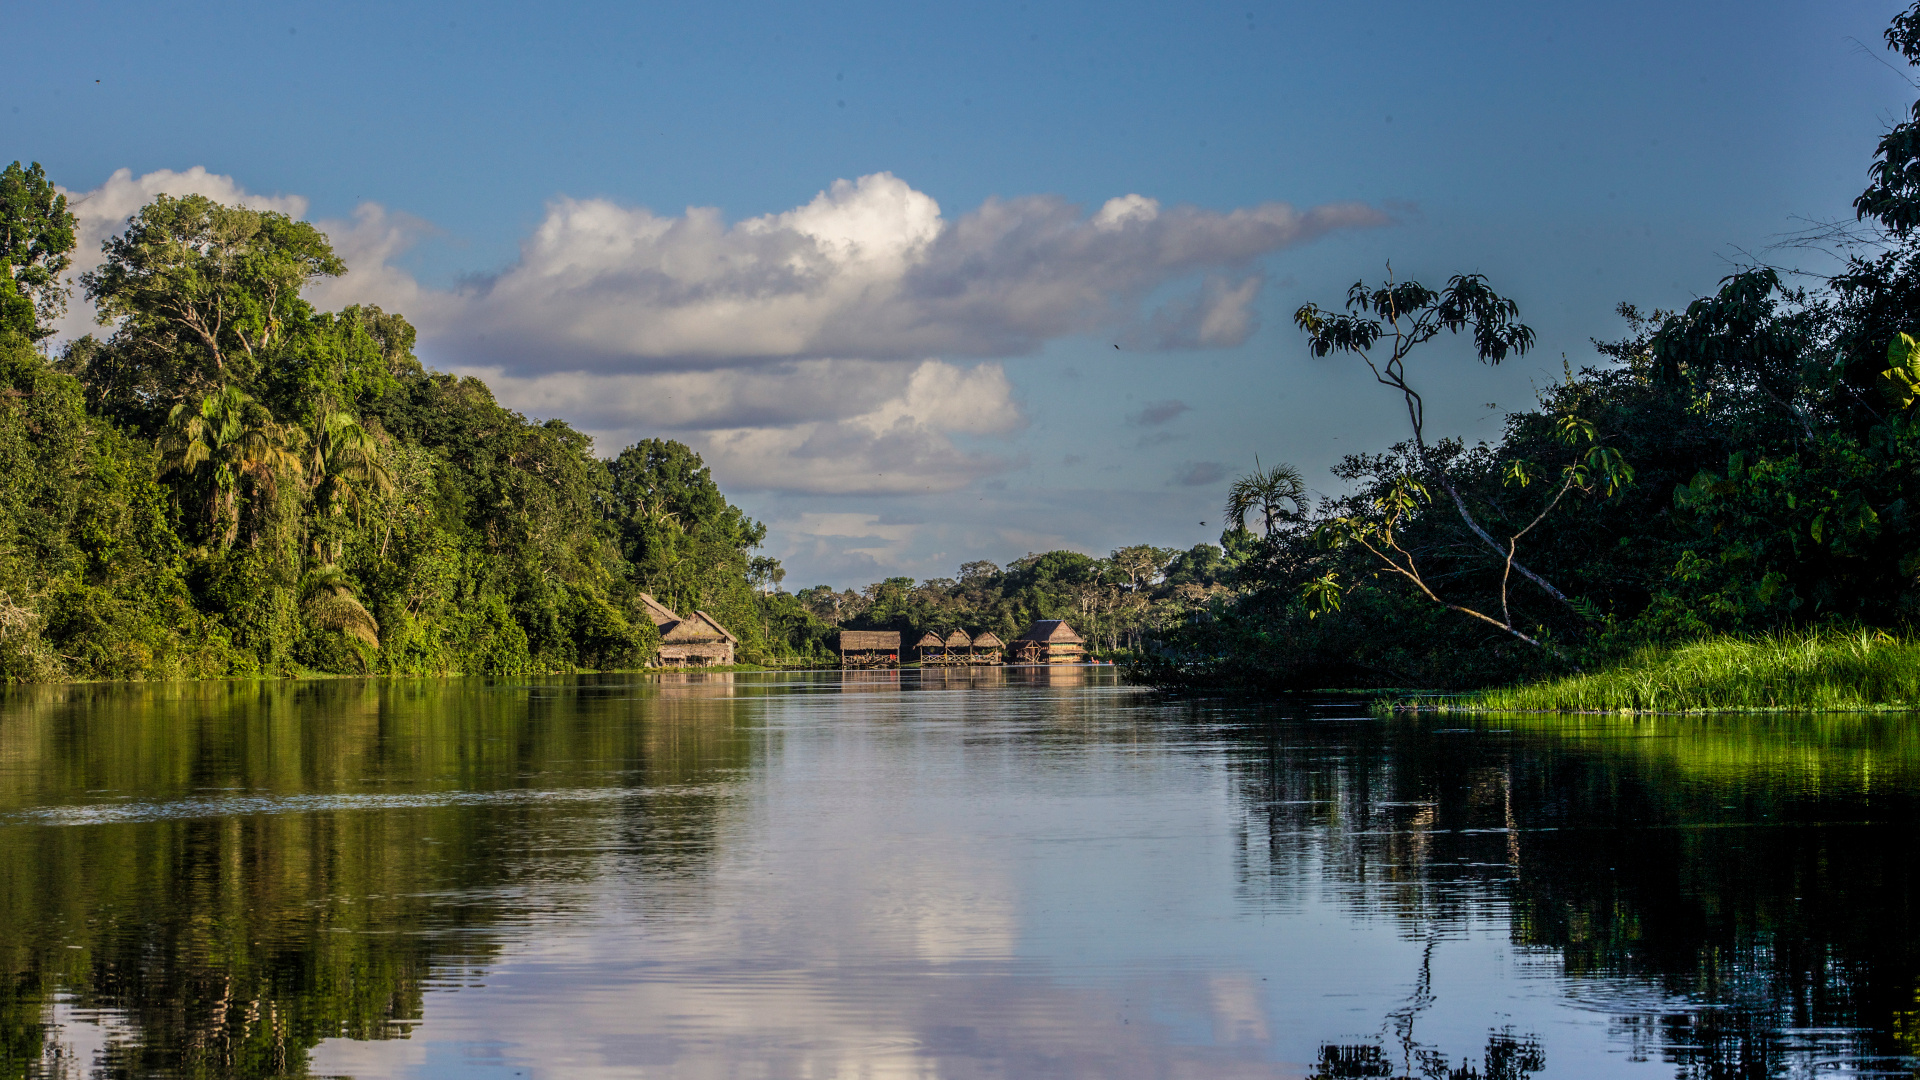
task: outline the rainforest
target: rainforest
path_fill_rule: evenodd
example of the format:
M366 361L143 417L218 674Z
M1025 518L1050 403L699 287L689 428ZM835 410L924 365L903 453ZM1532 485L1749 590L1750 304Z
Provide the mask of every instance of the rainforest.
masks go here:
M413 355L414 331L403 316L368 306L321 312L300 297L304 285L345 270L321 231L281 214L218 204L201 196L156 198L110 241L105 264L79 281L108 327L49 351L45 324L69 298L62 279L73 243L73 214L40 168L13 164L0 179L0 241L10 273L0 276L0 491L0 671L8 681L286 676L299 673L500 674L644 665L658 640L652 622L635 616L635 593L651 588L665 603L709 610L749 634L749 656L767 651L746 571L765 529L724 500L698 456L678 442L646 440L602 461L585 437L560 420L534 422L501 406L482 382L427 371Z
M1384 414L1406 417L1405 441L1345 458L1327 497L1287 464L1261 468L1232 483L1221 542L1183 550L1136 543L1102 558L1066 550L962 563L955 578L889 578L858 591L819 586L786 593L779 561L759 553L768 531L725 498L701 457L681 442L650 438L605 457L563 419L534 420L501 405L483 382L424 367L405 315L366 305L319 311L302 291L347 269L319 228L279 212L159 195L107 242L99 268L70 277L75 215L39 165L12 164L0 178L0 678L13 682L353 674L503 674L647 667L658 638L637 597L646 592L674 610L705 610L738 635L742 663L793 665L829 661L836 627L1015 632L1034 618L1073 619L1098 654L1131 661L1136 679L1166 687L1477 689L1655 663L1682 647L1788 636L1808 649L1905 648L1920 598L1920 107L1878 142L1851 211L1791 235L1678 311L1617 304L1623 333L1540 391L1537 406L1508 415L1501 439L1471 445L1427 425L1424 395L1460 364L1497 364L1542 348L1521 310L1526 285L1465 273L1424 283L1386 267L1339 299L1298 310L1299 346L1328 362L1368 366ZM79 291L100 315L99 334L55 343L49 326ZM1909 10L1884 35L1899 59L1920 64L1920 18Z

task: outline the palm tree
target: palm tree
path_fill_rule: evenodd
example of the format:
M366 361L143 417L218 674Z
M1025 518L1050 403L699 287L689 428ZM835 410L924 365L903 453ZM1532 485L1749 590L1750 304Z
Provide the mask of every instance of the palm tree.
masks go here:
M267 408L236 387L228 385L197 402L183 402L175 406L158 441L162 456L161 475L178 470L193 477L205 474L208 490L208 524L222 548L232 544L239 530L239 491L242 481L250 480L258 491L271 498L283 476L299 476L304 470L298 452L305 435L297 426L278 423Z
M1256 472L1237 478L1230 487L1225 508L1226 517L1244 531L1248 514L1256 510L1260 513L1265 535L1272 536L1278 524L1303 520L1308 492L1303 478L1297 469L1284 463L1261 471L1256 458Z
M357 508L364 504L363 487L385 494L394 487L391 474L381 459L379 442L353 415L341 410L325 408L316 421L310 441L306 466L315 494L337 515L350 503Z
M327 405L322 407L307 445L306 468L315 502L331 516L341 515L351 505L356 512L356 521L361 520L369 491L385 496L396 489L392 473L382 459L380 442L351 414ZM322 534L309 537L314 556L320 558L328 545ZM336 535L324 557L337 562L341 547Z
M317 628L342 632L378 649L378 622L355 595L354 587L345 573L334 564L323 564L310 571L303 580L300 589L302 612L310 623Z

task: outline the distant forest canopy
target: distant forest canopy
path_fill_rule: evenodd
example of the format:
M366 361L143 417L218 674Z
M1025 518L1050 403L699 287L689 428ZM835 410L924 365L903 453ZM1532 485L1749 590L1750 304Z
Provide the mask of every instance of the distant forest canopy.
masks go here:
M1475 274L1428 286L1398 278L1356 283L1341 302L1301 307L1295 321L1313 355L1368 368L1380 384L1381 405L1407 418L1409 439L1382 452L1350 455L1335 471L1349 493L1309 504L1290 469L1267 470L1236 482L1235 497L1260 507L1254 549L1227 579L1228 592L1163 636L1143 676L1166 685L1471 687L1614 663L1640 647L1813 626L1861 626L1911 634L1920 609L1920 101L1879 143L1850 219L1811 229L1786 246L1838 255L1843 267L1825 278L1759 264L1732 275L1681 312L1619 307L1628 336L1597 346L1604 363L1574 371L1542 393L1538 408L1509 415L1501 440L1472 446L1427 429L1420 390L1448 379L1427 343L1457 334L1491 365L1535 347L1518 305ZM1911 65L1920 66L1920 4L1893 19L1885 42Z
M1025 556L1002 568L987 560L963 563L956 578L934 578L919 582L909 577L893 577L856 591L817 586L793 594L794 607L824 633L835 627L900 630L908 647L926 631L966 630L972 636L988 630L1009 641L1038 619L1068 620L1095 653L1138 652L1165 630L1205 609L1210 600L1229 596L1228 582L1237 566L1233 536L1228 550L1204 543L1185 551L1139 544L1115 550L1105 559L1063 549ZM795 624L789 634L802 635L808 631Z

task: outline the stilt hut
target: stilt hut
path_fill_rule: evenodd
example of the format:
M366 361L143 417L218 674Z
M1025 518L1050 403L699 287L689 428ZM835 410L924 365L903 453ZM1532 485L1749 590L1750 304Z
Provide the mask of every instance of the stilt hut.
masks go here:
M947 634L943 642L946 656L945 662L952 665L965 665L970 663L972 639L966 632L956 629Z
M899 631L864 631L842 630L837 638L842 668L864 668L893 667L898 665L901 641Z
M940 636L932 631L927 631L916 643L915 647L918 661L924 666L944 663L944 645Z
M972 640L969 655L970 663L976 665L997 665L1003 663L1005 643L990 631L986 631Z
M690 616L683 618L648 594L642 592L639 597L643 611L655 624L661 640L658 663L664 666L723 666L732 664L738 639L704 611L696 611Z
M1009 646L1012 662L1024 664L1082 664L1086 660L1084 640L1063 620L1037 620Z

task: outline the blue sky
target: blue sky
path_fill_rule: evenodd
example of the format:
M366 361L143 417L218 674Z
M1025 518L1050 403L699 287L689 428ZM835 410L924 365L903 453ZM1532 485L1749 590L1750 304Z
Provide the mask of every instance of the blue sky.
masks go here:
M315 295L328 305L368 299L415 317L429 364L488 376L509 405L591 430L604 453L648 434L681 438L705 452L730 495L768 523L791 586L950 575L960 562L1067 545L1097 554L1129 541L1184 546L1217 536L1225 480L1260 461L1295 461L1324 492L1338 455L1398 439L1394 406L1349 364L1308 358L1287 316L1303 300L1335 301L1355 277L1487 272L1541 334L1537 353L1491 371L1446 348L1418 361L1442 431L1482 438L1568 361L1591 362L1590 337L1617 335L1616 302L1674 307L1711 288L1738 261L1809 218L1839 218L1861 185L1873 141L1916 95L1878 45L1893 4L1047 4L573 5L137 4L76 2L9 12L16 53L0 76L1 154L38 161L91 208L89 243L155 191L197 190L291 210L326 224L355 270Z

